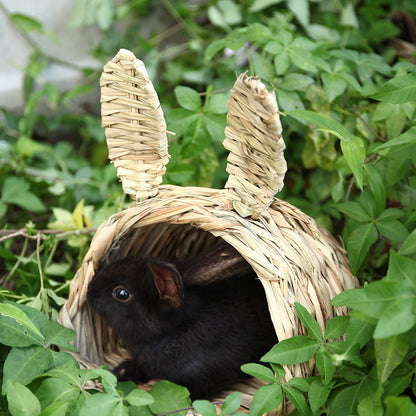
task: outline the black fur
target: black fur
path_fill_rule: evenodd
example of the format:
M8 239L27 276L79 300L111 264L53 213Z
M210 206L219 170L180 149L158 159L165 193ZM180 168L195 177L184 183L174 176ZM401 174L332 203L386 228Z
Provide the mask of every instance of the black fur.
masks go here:
M232 278L204 286L181 286L181 276L173 263L139 257L124 259L108 265L97 272L89 285L87 299L92 309L107 321L134 358L121 363L114 371L119 380L131 380L145 382L151 379L166 379L189 388L192 398L211 398L225 388L244 377L239 367L244 363L255 362L275 344L277 340L270 318L263 288L254 273L242 277ZM174 272L177 297L173 301L171 295L161 296L161 289L156 289L152 264ZM118 286L125 288L133 295L128 302L120 302L113 297L113 289Z

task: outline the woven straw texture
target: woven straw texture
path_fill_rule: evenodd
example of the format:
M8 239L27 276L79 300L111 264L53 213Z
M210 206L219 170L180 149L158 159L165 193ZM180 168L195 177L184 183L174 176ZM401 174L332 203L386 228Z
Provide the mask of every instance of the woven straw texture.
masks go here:
M346 309L333 307L329 300L342 291L357 286L357 281L351 272L343 249L327 231L318 227L312 219L293 206L273 196L282 187L286 166L283 156L284 145L276 100L273 93L269 93L258 79L242 74L237 80L228 103L228 124L224 146L230 151L227 169L229 176L225 189L217 190L208 188L159 185L167 162L165 124L158 100L142 63L129 51L121 50L113 60L105 66L101 81L103 124L106 128L110 158L116 165L125 192L135 200L129 208L112 216L99 227L81 266L72 282L69 298L61 310L59 318L64 325L76 331L75 345L79 352L76 357L82 365L88 368L103 364L113 367L127 358L128 354L114 337L111 328L93 314L86 303L88 285L99 266L137 253L174 259L194 256L222 239L237 249L254 270L263 285L267 297L270 313L279 341L305 332L294 311L294 302L300 302L316 318L322 329L333 316L346 314ZM286 368L287 378L308 376L314 373L314 361ZM254 393L263 382L253 379L235 388L243 392L243 404L248 407ZM282 414L280 409L269 414ZM293 410L289 405L285 412Z

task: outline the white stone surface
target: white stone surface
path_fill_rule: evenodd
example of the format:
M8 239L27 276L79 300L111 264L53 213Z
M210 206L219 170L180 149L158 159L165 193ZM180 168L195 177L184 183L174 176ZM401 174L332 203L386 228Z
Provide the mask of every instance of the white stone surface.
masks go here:
M74 0L2 0L3 4L10 13L20 13L31 17L41 22L45 30L53 32L59 39L59 44L55 43L45 35L32 32L31 36L46 54L68 62L75 63L82 67L86 66L100 68L101 64L90 57L89 52L91 46L99 41L101 35L98 26L78 28L69 28L69 23L72 13ZM27 64L32 51L31 47L0 9L0 48L1 54L0 77L0 106L13 110L21 108L23 104L22 84L23 80L23 69ZM82 81L83 75L80 71L57 64L49 64L42 73L39 82L45 81L52 82L61 92Z

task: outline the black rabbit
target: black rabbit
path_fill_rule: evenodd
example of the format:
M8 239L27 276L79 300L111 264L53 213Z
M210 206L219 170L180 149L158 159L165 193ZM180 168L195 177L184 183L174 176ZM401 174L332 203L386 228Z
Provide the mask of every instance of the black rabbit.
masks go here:
M140 256L125 258L99 269L89 285L87 299L93 311L102 316L120 338L133 357L120 364L114 371L119 380L131 380L145 382L151 379L166 379L187 387L191 394L192 399L201 398L209 399L244 376L240 369L241 364L255 362L278 341L271 321L263 288L253 271L242 276L232 277L203 286L183 283L182 274L186 275L187 263L178 264ZM209 268L210 264L203 264L204 256L195 258L188 263L192 272Z

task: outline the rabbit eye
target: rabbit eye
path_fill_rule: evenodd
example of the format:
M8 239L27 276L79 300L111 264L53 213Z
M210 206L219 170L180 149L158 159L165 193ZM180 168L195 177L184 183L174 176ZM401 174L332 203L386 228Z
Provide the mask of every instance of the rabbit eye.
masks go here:
M113 294L112 294L115 299L121 302L126 302L130 300L132 296L128 290L122 286L118 286L113 290Z

